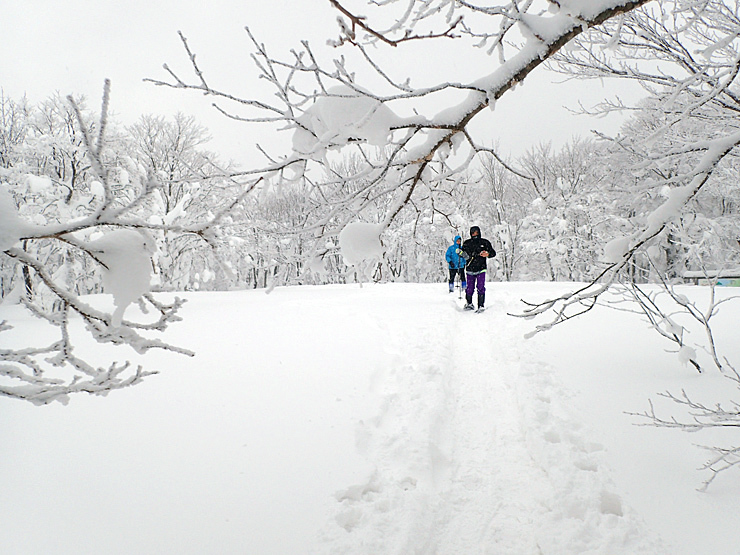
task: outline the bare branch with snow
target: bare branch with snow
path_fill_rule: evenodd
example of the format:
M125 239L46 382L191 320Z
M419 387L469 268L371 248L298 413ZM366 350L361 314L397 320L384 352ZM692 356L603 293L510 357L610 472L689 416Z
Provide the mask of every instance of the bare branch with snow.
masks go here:
M102 394L138 383L153 372L127 362L112 362L107 368L99 367L77 354L72 336L80 333L79 326L83 324L94 341L116 345L127 345L139 354L154 349L162 349L190 356L193 352L147 336L151 332L164 332L170 324L179 320L179 311L184 301L178 298L169 303L158 302L150 295L152 239L146 232L156 227L139 220L127 221L121 218L152 189L146 187L127 204L117 194L108 178L103 159L110 84L106 82L102 111L98 125L98 139L94 143L75 99L69 98L84 138L84 144L92 167L103 189L95 207L89 215L54 224L31 224L19 216L14 207L7 204L0 207L0 217L4 222L0 235L3 256L18 262L25 271L32 272L38 280L39 295L45 291L54 299L52 308L45 308L34 290L20 300L33 314L58 330L59 338L45 347L0 350L1 372L0 395L42 404L58 401L66 403L72 393ZM82 300L76 292L50 272L45 261L25 248L16 246L21 240L25 246L30 242L55 242L74 249L101 269L106 292L112 294L115 309L111 311ZM155 309L155 316L124 318L125 313L132 303ZM208 227L207 223L183 228L184 232L204 234ZM97 230L101 233L95 240L83 239L78 232ZM0 333L12 333L12 327L5 322Z

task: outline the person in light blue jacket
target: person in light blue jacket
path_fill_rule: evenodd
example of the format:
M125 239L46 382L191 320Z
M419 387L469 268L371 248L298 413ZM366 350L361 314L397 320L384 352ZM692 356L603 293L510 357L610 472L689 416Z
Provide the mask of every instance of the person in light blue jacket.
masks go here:
M466 288L466 279L465 272L466 260L457 252L460 250L461 242L461 236L457 235L454 239L454 243L447 249L445 257L448 265L449 273L449 292L454 292L454 282L456 274L460 276L462 290Z

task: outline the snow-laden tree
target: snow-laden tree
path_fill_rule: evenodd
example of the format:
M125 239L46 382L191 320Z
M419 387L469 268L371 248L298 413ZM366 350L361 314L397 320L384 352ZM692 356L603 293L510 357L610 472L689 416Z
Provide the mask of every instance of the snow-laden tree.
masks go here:
M5 168L9 167L15 151L19 145L23 143L27 133L28 119L28 103L25 98L17 101L5 96L4 92L0 89L0 167Z
M228 202L236 187L225 175L229 169L228 165L221 163L216 155L204 148L211 137L207 129L196 122L193 117L178 113L170 119L160 116L144 115L125 131L129 149L129 156L160 184L139 211L149 222L161 225L163 229L153 233L158 245L154 254L155 278L159 288L174 291L223 288L230 276L213 257L210 247L195 235L165 229L184 220L204 219Z
M324 217L330 225L336 223L332 214L336 205L342 206L349 192L364 188L367 196L376 198L376 202L365 207L361 219L363 224L378 226L387 207L387 198L360 178L353 182L338 180L336 176L353 175L360 162L351 156L332 164L330 172L315 184L290 183L247 200L232 212L233 225L229 226L229 237L226 257L232 263L235 276L234 285L271 288L279 283L299 284L340 283L361 279L425 282L439 280L443 274L445 241L453 239L442 236L439 230L447 230L452 223L447 215L458 209L440 190L435 192L436 200L429 200L431 206L424 210L409 210L399 215L383 236L383 254L374 261L364 264L347 261L340 250L339 232L333 235L323 228L317 231L324 239L323 244L317 244L315 235L304 232L304 223ZM321 248L318 254L314 250L317 246Z
M624 217L623 206L631 203L626 197L632 192L613 187L608 165L603 162L608 150L603 143L576 138L556 150L549 144L538 144L519 157L505 160L493 155L483 154L475 172L475 180L461 183L454 191L458 211L469 221L483 222L497 245L496 263L501 267L501 278L519 280L587 281L599 272L603 243L622 227L614 224Z
M4 178L9 169L16 162L19 148L23 143L27 134L28 122L28 102L24 99L18 102L6 97L4 93L0 91L0 173L0 178ZM0 257L0 298L4 297L10 293L14 286L14 277L15 264L4 257ZM30 286L30 280L26 272L26 277Z
M463 213L470 214L468 221L489 222L493 225L490 235L497 252L494 262L498 266L501 279L508 281L526 274L527 270L522 270L524 259L522 252L522 223L527 211L527 207L531 201L531 195L519 186L518 177L507 165L488 152L481 156L478 170L479 178L474 184L462 186L455 196L461 196L468 209L463 209Z
M608 159L615 185L632 191L632 229L607 246L607 257L618 259L617 268L636 262L644 268L654 264L670 278L680 276L685 269L719 270L738 265L736 200L739 193L736 180L739 98L736 80L740 61L740 42L737 37L740 21L738 4L716 0L689 1L685 0L653 4L625 15L599 29L591 30L554 58L560 71L579 78L613 78L634 81L643 86L649 97L634 106L627 106L618 100L603 103L596 111L629 110L634 114L617 137L610 138L612 145ZM643 255L642 265L635 259Z
M598 162L601 148L591 141L576 139L569 142L558 151L552 151L551 145L541 145L529 151L517 161L517 187L526 205L521 220L520 239L522 255L526 258L526 275L555 281L586 281L596 274L601 253L601 241L608 232L611 210L609 184L605 178L604 165Z

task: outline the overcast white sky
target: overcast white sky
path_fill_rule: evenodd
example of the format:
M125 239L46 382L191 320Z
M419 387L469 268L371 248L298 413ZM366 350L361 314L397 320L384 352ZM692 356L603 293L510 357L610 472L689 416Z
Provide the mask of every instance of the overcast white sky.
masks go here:
M240 96L250 97L248 89L257 84L244 25L248 25L272 52L283 53L305 38L317 49L323 49L327 38L336 36L336 15L327 0L271 0L264 2L241 0L131 0L124 2L81 0L25 0L7 3L3 7L0 29L3 50L0 56L0 86L6 96L16 99L25 94L33 101L41 101L54 93L86 95L92 108L98 109L104 78L112 79L111 109L122 123L129 124L145 113L169 115L179 111L194 115L215 137L209 148L237 161L254 160L254 129L227 120L210 107L211 100L201 95L161 88L143 81L145 77L165 79L164 62L187 73L188 63L177 32L181 30L188 38L209 81ZM555 145L595 127L608 132L615 131L618 123L570 116L563 106L575 108L579 99L590 105L612 93L596 81L554 85L541 69L498 103L490 137L511 152L521 152L537 142L552 140ZM445 48L433 56L424 57L425 71L435 72ZM452 60L453 64L462 65L462 60Z

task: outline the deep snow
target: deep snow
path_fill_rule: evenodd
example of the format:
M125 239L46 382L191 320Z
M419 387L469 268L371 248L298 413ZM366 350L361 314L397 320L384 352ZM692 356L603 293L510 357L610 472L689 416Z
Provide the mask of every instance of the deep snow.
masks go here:
M262 291L189 294L183 321L170 329L166 340L198 352L194 360L164 352L144 357L147 368L162 370L141 385L103 397L74 397L67 407L58 404L42 407L0 398L2 456L0 460L0 552L14 555L59 554L430 554L561 555L582 554L740 554L740 476L733 470L718 478L706 494L696 491L706 477L696 470L709 455L692 444L723 440L720 434L692 434L635 426L637 419L624 413L645 410L651 397L661 411L673 408L656 400L657 391L686 389L707 402L737 393L714 370L698 376L634 315L599 308L548 333L524 340L534 323L505 315L520 308L519 299L538 300L564 290L568 284L490 283L485 314L458 311L461 302L441 285L402 284L277 288L269 296ZM719 314L720 347L740 360L731 306ZM2 343L38 337L38 325L23 316L18 329L0 336ZM17 321L19 306L0 306L0 317ZM686 287L684 292L699 299L707 288Z

